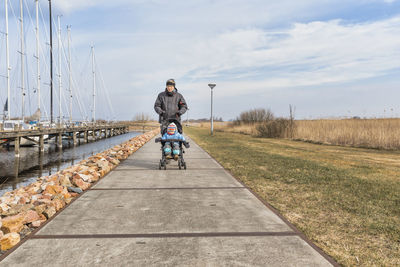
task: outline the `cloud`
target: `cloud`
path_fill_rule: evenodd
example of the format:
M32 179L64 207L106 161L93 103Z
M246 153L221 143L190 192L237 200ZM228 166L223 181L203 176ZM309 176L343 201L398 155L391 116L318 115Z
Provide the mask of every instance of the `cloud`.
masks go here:
M209 90L206 85L210 81L216 81L218 93L215 98L229 95L230 99L250 99L253 95L277 94L309 87L319 93L330 87L356 82L362 85L366 80L396 73L400 66L400 26L400 16L392 15L397 6L395 1L379 0L363 0L350 2L346 0L328 1L309 0L299 1L283 0L278 2L258 0L249 1L231 0L208 1L200 0L187 1L103 0L55 1L55 8L66 14L62 21L73 25L72 36L77 58L84 60L88 58L90 44L95 42L97 58L107 84L112 92L111 96L116 112L124 118L130 118L132 113L150 110L157 92L163 88L166 79L175 78L187 97L197 102L191 114L204 116L200 106L206 104L209 98ZM362 13L365 7L386 7L384 19L374 14ZM229 104L225 114L233 113ZM243 104L235 109L246 109L247 105Z
M400 69L400 16L380 21L359 23L347 23L341 20L317 21L306 23L294 23L291 27L272 31L257 27L233 30L206 35L166 34L156 34L108 33L100 37L103 48L98 47L102 65L107 69L103 72L108 74L109 83L119 80L115 93L131 96L132 101L140 100L135 107L145 110L151 106L153 96L163 88L165 80L172 77L177 79L178 84L189 98L207 102L209 91L205 85L210 81L216 81L219 96L242 97L250 95L270 93L274 94L279 91L307 87L320 88L320 94L326 86L339 85L389 75ZM127 101L116 96L114 102ZM118 61L118 72L114 69Z
M400 53L398 49L400 45L400 16L386 20L372 23L346 24L339 20L323 22L297 23L289 29L272 32L261 29L242 29L211 36L209 38L179 37L179 43L172 40L164 41L162 36L134 36L129 39L115 37L110 39L116 40L121 39L121 43L117 45L118 49L111 51L108 57L114 59L119 58L138 80L145 82L156 74L174 73L176 78L194 81L208 79L229 80L237 82L243 78L256 80L270 86L279 87L311 85L338 82L344 82L384 75L395 69L400 67ZM128 46L123 47L126 40L128 44L135 43L135 50ZM141 63L129 65L123 58ZM159 42L151 40L159 38Z
M400 16L390 19L373 23L351 24L344 24L338 20L325 22L297 23L290 29L277 36L271 35L266 31L260 30L242 30L221 35L216 38L214 43L200 44L206 47L195 52L208 51L207 53L196 57L197 63L202 58L213 58L213 64L203 61L198 70L191 73L191 77L196 79L211 77L223 77L225 72L234 70L238 73L244 73L248 70L254 71L253 78L257 79L263 76L266 84L282 87L301 85L321 84L335 82L344 82L384 75L400 67L400 52L398 48L400 44ZM219 51L217 47L224 47L223 51ZM235 75L231 75L231 79L236 79Z

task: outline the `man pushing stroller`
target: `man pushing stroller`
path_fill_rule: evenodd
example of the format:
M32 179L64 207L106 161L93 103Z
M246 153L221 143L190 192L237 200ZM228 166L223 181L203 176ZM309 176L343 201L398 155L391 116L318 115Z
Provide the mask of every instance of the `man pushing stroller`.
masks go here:
M178 91L175 86L175 82L173 79L169 79L166 83L166 87L165 91L160 93L155 101L154 108L159 115L159 120L162 139L157 137L156 142L162 142L162 156L159 166L160 170L163 166L166 170L166 165L172 158L178 162L179 170L182 166L186 170L186 163L184 162L183 155L184 151L182 147L182 143L187 149L189 145L182 134L181 117L188 109L185 99Z

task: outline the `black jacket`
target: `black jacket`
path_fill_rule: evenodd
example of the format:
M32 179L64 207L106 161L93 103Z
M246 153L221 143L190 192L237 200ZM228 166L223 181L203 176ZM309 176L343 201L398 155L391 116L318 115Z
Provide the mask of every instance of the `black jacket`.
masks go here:
M169 93L165 88L165 91L160 93L157 98L155 102L154 107L155 111L159 114L159 122L161 123L168 120L173 119L177 120L177 121L181 122L181 115L187 111L187 105L185 100L183 96L179 93L178 93L176 87L173 92Z

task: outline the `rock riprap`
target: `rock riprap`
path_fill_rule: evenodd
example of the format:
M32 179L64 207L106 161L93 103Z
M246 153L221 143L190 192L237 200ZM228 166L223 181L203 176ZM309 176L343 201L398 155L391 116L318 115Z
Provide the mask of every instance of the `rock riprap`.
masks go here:
M123 160L127 158L157 134L160 130L154 130L137 136L122 144L113 147L103 152L99 153L81 161L77 164L60 171L50 176L39 177L37 181L27 186L16 189L10 192L6 192L0 199L0 245L2 251L8 250L18 244L22 238L32 232L34 229L39 227L68 204L76 197L91 187L92 184L96 182L107 174L118 165Z

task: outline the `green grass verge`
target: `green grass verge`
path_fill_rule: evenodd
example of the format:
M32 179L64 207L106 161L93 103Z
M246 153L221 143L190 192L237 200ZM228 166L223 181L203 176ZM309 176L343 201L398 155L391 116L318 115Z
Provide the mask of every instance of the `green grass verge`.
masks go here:
M185 132L235 176L273 206L309 238L341 264L348 266L356 265L367 266L400 266L400 153L368 149L328 146L278 139L257 138L241 134L218 132L211 137L207 128L186 128Z

